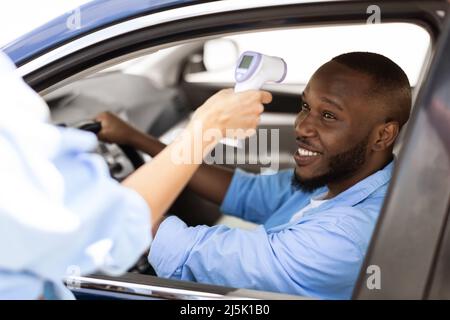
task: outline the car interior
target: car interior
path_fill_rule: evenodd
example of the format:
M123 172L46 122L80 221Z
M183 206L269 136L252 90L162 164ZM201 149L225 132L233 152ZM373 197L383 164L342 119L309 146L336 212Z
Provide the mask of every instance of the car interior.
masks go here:
M294 168L292 156L296 149L293 131L293 124L300 105L300 95L308 80L316 68L338 54L353 51L375 51L391 56L408 72L414 93L418 87L420 74L428 63L431 47L430 37L425 29L411 24L393 23L378 26L368 25L348 25L325 27L280 29L219 36L212 39L191 41L183 44L165 48L155 52L117 64L57 89L44 97L51 109L52 121L56 124L79 127L91 122L98 113L105 111L116 113L142 131L159 138L164 143L170 143L186 124L192 112L218 90L234 86L233 73L236 61L243 51L252 49L270 55L283 57L288 63L288 75L283 84L267 84L264 88L274 94L273 102L266 107L257 131L265 130L278 135L279 144L271 144L272 135L268 135L268 152L273 159L261 159L261 153L249 155L248 140L244 143L245 158L257 159L251 163L235 164L234 159L226 159L224 166L238 167L251 172L261 172L261 168L268 167L277 170ZM251 225L231 217L219 220L222 215L217 206L185 190L168 213L178 215L189 225L225 223L240 227L251 227ZM102 154L109 166L112 176L120 181L130 174L144 161L152 161L148 155L134 153L113 144L100 143L97 151ZM402 52L390 46L399 34L411 39L402 44ZM310 46L312 52L322 52L319 57L302 53L305 41ZM301 44L284 44L286 38L303 39ZM216 148L232 150L239 150L235 146L219 144ZM316 43L332 42L338 45L325 47ZM361 39L358 43L347 37L349 33ZM392 34L392 39L386 39L387 30ZM398 152L401 142L400 138L395 151ZM224 152L229 156L234 152Z
M415 97L430 63L434 42L427 29L415 23L402 23L360 24L342 24L276 28L233 33L225 33L170 43L116 59L86 74L57 84L44 91L43 96L51 110L52 122L59 125L79 128L92 131L93 118L99 113L105 111L113 112L139 129L158 138L166 144L171 142L187 123L191 114L209 97L220 89L234 87L234 68L239 55L246 50L258 51L268 55L281 56L288 64L288 75L282 84L268 84L262 88L271 91L274 97L272 103L266 106L258 130L273 133L268 135L268 155L250 154L248 148L249 138L243 144L246 159L257 159L250 164L235 164L234 156L223 164L216 164L258 173L268 168L268 173L294 167L292 156L296 148L293 130L293 124L300 105L300 95L309 78L318 67L338 54L354 51L371 51L386 55L399 64L408 75ZM178 216L191 226L202 224L211 226L219 223L238 228L253 228L253 224L222 215L218 206L185 189L167 212ZM120 181L124 179L143 163L151 161L151 157L129 147L99 142L96 152L103 156L110 169L112 177ZM154 275L145 254L129 272ZM225 142L216 147L213 153L219 148L238 151L237 147ZM403 134L396 143L395 154L401 149ZM226 152L227 158L232 153Z

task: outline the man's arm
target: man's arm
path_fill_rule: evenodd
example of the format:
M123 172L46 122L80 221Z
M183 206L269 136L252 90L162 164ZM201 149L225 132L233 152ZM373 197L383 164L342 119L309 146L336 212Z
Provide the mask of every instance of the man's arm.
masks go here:
M153 157L159 154L167 146L155 138L142 132L131 126L113 114L106 112L97 116L97 120L102 121L102 130L99 134L99 138L103 141L129 145L148 154ZM225 196L231 181L234 171L223 167L203 164L190 180L188 184L189 188L202 197L219 205L223 202Z
M150 249L149 260L159 276L188 281L193 281L231 287L279 292L330 299L349 299L364 256L355 240L349 237L346 231L332 221L320 220L298 224L277 232L268 232L262 225L251 231L237 228L231 228L221 225L210 227L203 226L189 227L174 215L164 220L159 229Z

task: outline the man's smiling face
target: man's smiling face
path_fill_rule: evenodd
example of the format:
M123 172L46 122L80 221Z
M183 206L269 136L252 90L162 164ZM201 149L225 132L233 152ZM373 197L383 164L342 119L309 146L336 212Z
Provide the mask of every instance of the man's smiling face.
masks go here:
M338 182L354 175L365 165L366 159L370 154L368 147L372 127L377 119L377 115L367 97L373 82L370 76L353 70L336 62L332 61L322 66L311 78L302 95L302 103L301 110L296 119L295 128L298 149L294 157L296 164L294 184L306 191L310 191L332 182Z

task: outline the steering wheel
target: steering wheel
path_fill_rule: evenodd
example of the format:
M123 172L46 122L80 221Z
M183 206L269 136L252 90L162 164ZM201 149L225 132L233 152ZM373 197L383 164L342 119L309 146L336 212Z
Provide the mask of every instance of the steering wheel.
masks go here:
M118 144L118 146L124 154L125 154L132 164L135 170L144 164L145 162L143 158L139 152L134 148L128 145L124 145ZM95 134L97 134L101 131L102 127L101 122L97 121L90 121L78 126L78 129L91 132Z

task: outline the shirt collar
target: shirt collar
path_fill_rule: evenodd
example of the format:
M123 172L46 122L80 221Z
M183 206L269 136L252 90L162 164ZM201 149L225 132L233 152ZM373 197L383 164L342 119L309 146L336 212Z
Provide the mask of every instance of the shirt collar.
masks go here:
M371 175L357 183L337 196L325 202L314 208L309 209L304 213L303 217L313 214L320 211L327 210L338 204L340 206L353 206L361 202L374 193L390 181L392 170L394 165L394 161L391 161L388 165ZM269 228L270 232L275 232L286 228L286 226L297 224L297 220L287 222L287 223ZM322 187L312 192L309 197L313 199L323 193L328 191L328 187Z
M391 161L388 165L362 180L346 190L342 192L335 197L326 202L319 207L322 209L329 205L330 206L338 202L343 205L348 206L353 206L358 203L362 201L378 190L381 187L389 182L391 177L394 165L394 161ZM311 198L315 198L324 192L328 191L328 187L323 187L313 192Z

